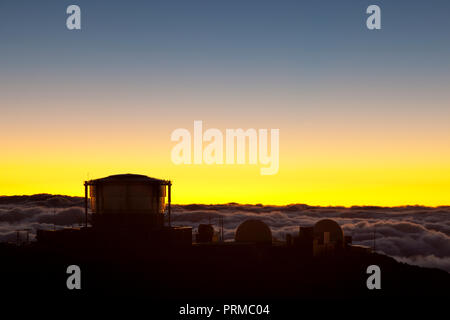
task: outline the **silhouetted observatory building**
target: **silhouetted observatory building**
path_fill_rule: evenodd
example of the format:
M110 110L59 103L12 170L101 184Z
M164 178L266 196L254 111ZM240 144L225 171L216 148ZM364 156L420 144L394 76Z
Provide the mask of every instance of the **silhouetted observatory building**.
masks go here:
M120 174L85 182L85 198L86 204L90 199L90 206L92 214L92 223L94 227L103 228L137 228L158 229L164 227L164 215L166 207L165 197L167 193L168 199L167 211L168 219L168 224L170 225L171 182L153 178L142 175L130 174Z
M37 230L37 242L49 247L70 248L109 249L114 250L123 248L127 250L152 248L151 253L164 252L167 247L205 247L211 249L215 247L240 249L258 247L275 247L284 246L293 247L293 251L307 257L326 255L342 252L346 249L355 250L359 248L351 245L351 237L345 237L342 229L335 221L328 219L319 220L313 227L300 227L298 235L286 235L286 242L273 241L271 230L263 221L251 219L240 224L236 231L234 242L223 242L223 233L220 241L214 238L215 231L212 225L199 224L196 244L192 240L192 227L171 227L171 181L157 179L142 175L132 174L121 174L93 180L85 181L85 228L67 228L60 230ZM90 207L91 213L91 226L88 226L88 211Z
M97 246L101 248L120 248L158 246L190 246L192 242L192 227L172 227L170 218L171 212L171 182L167 180L162 180L135 174L118 174L95 180L85 181L85 228L69 228L53 231L39 230L37 235L38 242L50 245L57 245L69 247L86 246ZM92 214L92 227L88 227L88 215L89 203Z

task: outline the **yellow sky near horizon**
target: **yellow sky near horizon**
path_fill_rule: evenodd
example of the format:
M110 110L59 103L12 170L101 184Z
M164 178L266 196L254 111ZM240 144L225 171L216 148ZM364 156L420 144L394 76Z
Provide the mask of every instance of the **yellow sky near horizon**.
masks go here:
M404 142L400 148L398 142L384 143L357 139L346 141L341 133L340 139L293 141L282 136L284 132L280 128L280 169L275 176L260 176L261 165L174 165L170 158L170 150L175 143L166 135L167 143L161 136L158 141L143 138L129 141L125 138L103 143L101 137L98 143L79 140L60 145L58 140L43 140L40 144L33 139L15 149L9 148L0 161L0 195L47 193L83 196L83 181L121 173L137 173L173 181L173 202L181 204L192 203L225 203L229 202L275 204L304 203L312 205L378 205L389 206L418 204L432 206L447 205L450 192L450 155L433 153L425 148L411 148ZM435 145L444 143L435 140Z
M214 98L214 94L193 96L186 100L184 96L154 96L150 99L118 95L116 99L87 95L72 101L65 96L47 97L38 96L30 103L30 97L4 100L8 107L0 119L1 148L0 167L0 195L12 195L46 193L83 196L83 180L123 173L137 173L173 181L173 202L182 204L191 203L225 203L229 202L275 204L304 203L312 205L377 205L390 206L419 204L431 206L450 205L450 131L448 127L449 110L446 106L447 96L443 94L434 100L427 100L428 95L413 97L397 95L379 97L367 102L364 93L339 93L337 104L335 95L322 96L316 92L301 95L285 93L284 100L277 95L261 93L256 97L254 92L246 96L228 96L226 100ZM226 128L280 129L280 147L279 172L272 176L260 176L261 165L173 165L170 155L175 142L170 141L171 132L180 127L188 129L193 135L193 120L203 120L204 130L217 127L224 133Z

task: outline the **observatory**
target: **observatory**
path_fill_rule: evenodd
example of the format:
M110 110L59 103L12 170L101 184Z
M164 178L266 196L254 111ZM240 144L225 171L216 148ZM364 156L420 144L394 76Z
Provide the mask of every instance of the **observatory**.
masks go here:
M239 226L236 231L235 236L235 242L242 242L262 244L272 244L272 234L270 228L263 221L250 219L245 221L241 224Z
M66 228L62 230L38 230L37 239L39 244L49 247L58 247L89 250L130 251L146 254L150 251L153 256L170 252L167 248L193 247L192 227L171 226L171 181L158 179L136 174L118 174L99 179L85 181L85 228ZM278 241L273 241L271 230L267 224L257 219L246 220L237 227L235 234L235 242L224 242L223 217L221 217L221 231L220 242L212 224L200 224L196 236L194 246L201 254L209 254L209 250L231 250L232 254L246 256L254 247L264 250L282 245L288 247L304 257L333 254L352 248L350 236L344 236L344 232L337 222L329 219L320 220L313 226L300 226L298 235L288 235L285 245ZM92 211L90 227L88 223L88 208Z
M343 243L344 239L344 233L342 229L336 221L329 219L322 219L315 224L313 230L315 239L320 243L331 243L329 242L338 243Z
M198 243L206 243L211 242L213 241L214 233L214 227L210 224L200 224L198 228L198 234L196 235L196 239Z
M315 224L313 228L314 241L313 242L313 251L314 255L320 255L326 253L335 252L336 250L344 248L344 233L342 229L336 221L329 219L322 219Z
M121 248L135 249L136 250L152 248L162 249L171 246L190 246L192 242L192 227L171 227L171 182L167 180L162 180L135 174L120 174L94 180L85 181L85 228L71 228L63 230L38 230L37 235L38 242L50 246L60 245L66 248L72 247L106 249L115 250ZM88 213L89 203L92 213L92 226L88 226ZM169 222L165 226L165 220Z
M170 226L171 185L170 181L162 180L149 177L143 175L129 174L120 174L85 182L85 207L87 216L88 201L90 201L90 206L92 213L92 226L103 228L101 227L111 228L127 226L151 228L161 228L164 224L164 213L166 206L166 194L168 197L168 220Z
M300 226L298 235L286 235L286 244L289 246L293 246L305 256L311 257L316 256L332 255L344 252L344 250L347 250L363 252L370 252L370 248L352 245L352 236L345 236L343 230L336 221L329 219L322 219L315 223L314 226Z

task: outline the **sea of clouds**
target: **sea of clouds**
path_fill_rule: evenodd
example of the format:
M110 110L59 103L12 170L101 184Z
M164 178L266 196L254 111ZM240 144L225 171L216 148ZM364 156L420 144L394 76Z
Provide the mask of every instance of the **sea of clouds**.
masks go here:
M364 206L344 207L322 207L297 204L284 206L246 205L232 203L220 205L209 205L197 204L172 206L172 225L192 226L195 230L200 223L212 223L219 227L219 219L223 217L225 240L231 240L238 225L247 219L260 219L269 225L275 238L283 240L288 233L298 233L298 226L311 226L320 219L331 218L341 225L346 235L352 235L354 244L373 246L375 237L376 251L393 257L399 261L422 266L439 268L450 272L450 205L434 208L419 206L387 207ZM0 242L17 242L17 230L28 230L30 240L33 240L37 229L57 229L69 226L77 226L84 222L84 198L42 194L29 196L0 197ZM24 241L27 231L20 231L18 241Z

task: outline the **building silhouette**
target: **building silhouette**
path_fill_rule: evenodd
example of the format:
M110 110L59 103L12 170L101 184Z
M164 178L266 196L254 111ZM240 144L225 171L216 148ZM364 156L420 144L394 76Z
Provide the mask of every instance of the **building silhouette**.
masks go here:
M259 219L250 219L242 222L236 229L234 241L223 242L223 220L221 220L221 233L220 237L212 224L199 224L198 231L193 239L192 227L172 226L171 217L171 181L152 178L143 175L129 174L120 174L93 180L85 181L85 226L81 228L67 228L60 230L38 230L37 239L39 244L64 248L111 249L134 250L146 252L144 249L151 247L154 253L170 248L207 246L209 248L216 247L220 248L238 246L244 246L289 247L294 249L295 253L308 257L338 254L350 250L358 250L364 252L370 252L370 248L351 245L351 237L345 236L343 230L335 221L328 219L319 220L314 226L300 226L298 234L288 234L285 241L275 241L269 226Z

